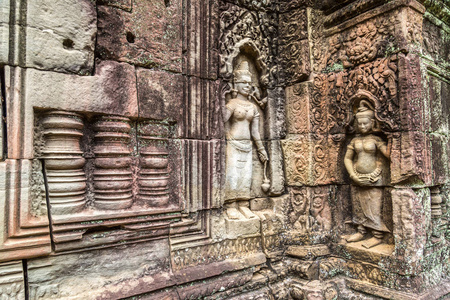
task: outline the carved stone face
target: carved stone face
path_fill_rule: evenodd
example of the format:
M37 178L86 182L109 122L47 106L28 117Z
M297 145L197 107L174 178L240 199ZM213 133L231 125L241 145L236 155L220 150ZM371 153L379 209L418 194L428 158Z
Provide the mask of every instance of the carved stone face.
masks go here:
M369 118L358 118L357 121L359 131L363 134L366 134L371 132L373 128L374 124L374 120L373 120Z
M313 208L318 209L322 208L323 202L322 197L314 197L313 202Z
M251 90L251 78L247 76L242 76L238 82L235 82L235 88L239 94L242 94L243 96L247 96L250 94Z

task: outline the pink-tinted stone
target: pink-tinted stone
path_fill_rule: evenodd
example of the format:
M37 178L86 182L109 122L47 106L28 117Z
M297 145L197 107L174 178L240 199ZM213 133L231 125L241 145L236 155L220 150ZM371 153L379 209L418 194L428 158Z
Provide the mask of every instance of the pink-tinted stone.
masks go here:
M159 68L176 72L181 72L182 68L182 5L181 0L166 1L162 0L149 1L143 0L139 0L133 2L133 10L129 12L108 6L98 6L98 20L97 55L104 59L110 59L127 62L133 64L149 68Z

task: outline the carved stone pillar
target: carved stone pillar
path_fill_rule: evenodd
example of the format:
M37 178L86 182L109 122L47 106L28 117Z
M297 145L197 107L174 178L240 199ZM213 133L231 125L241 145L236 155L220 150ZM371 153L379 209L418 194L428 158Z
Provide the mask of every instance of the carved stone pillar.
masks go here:
M83 169L86 160L82 156L83 153L80 147L80 139L83 134L82 130L84 125L80 114L62 111L52 111L45 114L42 120L42 125L44 129L45 146L43 152L43 157L45 160L45 165L48 188L48 193L51 210L52 215L70 214L78 212L82 210L85 203L86 181L85 171Z
M128 208L133 204L132 185L133 183L132 172L130 168L132 160L130 156L131 150L129 145L131 128L129 119L124 117L110 116L101 116L94 125L95 137L95 144L94 149L95 157L94 185L95 193L95 207L107 210L115 210Z
M164 207L169 201L169 196L168 185L169 181L168 160L168 146L169 128L165 125L154 123L144 123L140 128L139 133L140 163L140 169L138 177L139 185L139 190L138 194L139 200L147 205L154 207Z

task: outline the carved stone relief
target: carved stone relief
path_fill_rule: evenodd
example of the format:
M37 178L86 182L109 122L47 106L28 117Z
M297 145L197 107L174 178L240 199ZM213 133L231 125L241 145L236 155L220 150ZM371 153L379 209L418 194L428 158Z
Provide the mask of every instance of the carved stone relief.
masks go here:
M450 93L447 40L450 11L443 0L354 0L345 1L281 0L97 0L63 5L83 14L77 27L74 16L67 17L68 24L36 23L55 15L55 0L37 0L0 3L0 13L10 23L0 24L0 36L7 37L6 47L0 43L0 78L4 132L0 127L0 151L7 152L0 163L0 223L6 224L0 232L0 298L61 299L83 298L208 299L414 299L439 299L449 294L449 189L448 100ZM50 59L40 40L45 36L63 52ZM426 15L423 5L444 7L438 14L435 7ZM35 55L40 48L44 57Z
M345 166L353 183L352 190L353 218L353 222L358 225L358 232L346 238L347 242L358 242L364 239L368 228L372 230L372 238L362 244L363 247L370 248L381 243L383 238L384 232L390 231L383 222L382 217L382 208L384 195L384 190L381 186L386 185L389 175L389 171L386 163L384 159L389 157L389 148L385 141L380 137L374 134L378 127L373 104L367 100L361 98L355 117L355 126L358 132L357 136L353 138L348 146L344 161Z
M160 234L153 229L152 222L160 222L158 226L163 226L162 232L169 232L170 222L178 222L181 210L179 194L176 189L169 191L169 186L177 183L179 179L173 158L176 154L174 145L169 143L168 139L173 133L173 126L167 123L156 121L133 122L129 118L111 115L95 116L85 116L77 113L62 111L37 112L37 126L43 128L42 135L36 135L35 146L37 156L44 161L45 169L44 177L47 183L53 233L56 251L90 247L94 245L105 245L105 239L114 244L129 239L143 238ZM165 215L171 213L172 217L168 219ZM173 164L169 166L169 157Z

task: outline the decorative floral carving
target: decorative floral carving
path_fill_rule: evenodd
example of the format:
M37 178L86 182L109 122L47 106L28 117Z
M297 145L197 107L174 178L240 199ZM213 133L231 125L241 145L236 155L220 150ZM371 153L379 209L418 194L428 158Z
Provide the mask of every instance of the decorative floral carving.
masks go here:
M210 263L227 259L240 258L244 255L249 255L261 251L262 247L260 237L253 237L253 238L230 240L226 240L213 244L211 244L178 250L174 252L173 257L174 266L180 269L188 266L208 264Z
M386 52L395 52L396 48L396 42L389 37L395 36L395 28L399 25L400 20L396 14L390 14L382 17L375 18L363 23L358 24L354 27L344 32L340 32L330 37L329 48L329 52L327 60L327 65L331 67L340 62L344 68L348 68L372 61L376 58L386 54Z
M272 40L272 36L276 36L277 29L274 20L270 17L268 13L260 11L249 11L229 3L223 3L221 10L220 21L221 33L219 39L220 67L220 74L226 79L231 80L233 74L234 60L244 48L254 53L253 57L257 57L256 66L261 72L261 77L260 81L263 87L276 83L276 68L268 70L271 66L275 66L276 43Z

